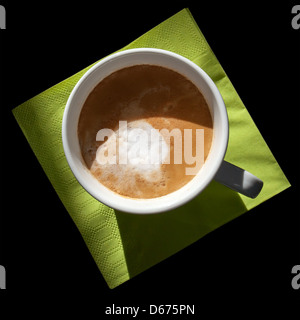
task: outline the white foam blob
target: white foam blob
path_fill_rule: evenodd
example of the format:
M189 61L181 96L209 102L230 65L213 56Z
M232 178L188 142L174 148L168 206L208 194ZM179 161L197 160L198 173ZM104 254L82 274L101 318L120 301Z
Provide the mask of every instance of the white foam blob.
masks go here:
M128 123L125 121L120 121L119 129L115 131L115 135L110 135L106 141L100 145L97 151L93 167L101 167L103 174L108 173L106 174L112 173L116 176L120 177L124 174L137 173L141 175L146 179L150 181L156 181L160 179L160 166L169 154L169 147L165 140L158 130L152 127L148 122L141 120L137 120Z

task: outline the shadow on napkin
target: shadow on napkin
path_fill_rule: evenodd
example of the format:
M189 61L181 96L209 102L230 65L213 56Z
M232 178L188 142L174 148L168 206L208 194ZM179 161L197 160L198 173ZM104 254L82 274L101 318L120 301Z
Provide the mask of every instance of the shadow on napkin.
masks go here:
M129 214L118 211L115 212L125 255L129 276L131 278L191 244L218 227L240 215L247 211L247 209L240 197L238 193L214 181L201 193L201 194L188 203L183 206L165 213L148 215L141 215Z

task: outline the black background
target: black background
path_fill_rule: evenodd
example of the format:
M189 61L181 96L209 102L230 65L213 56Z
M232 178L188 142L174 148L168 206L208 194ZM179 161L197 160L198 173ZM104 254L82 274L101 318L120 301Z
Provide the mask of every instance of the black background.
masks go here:
M293 1L262 2L210 1L137 2L89 1L59 1L0 1L7 10L7 30L0 30L1 76L1 169L0 262L7 269L7 290L1 290L0 306L12 302L11 312L37 313L36 307L42 305L47 313L57 310L58 305L63 305L65 311L95 312L96 318L105 318L104 308L113 304L139 306L151 304L196 304L198 318L206 308L211 314L219 311L233 313L238 305L244 305L242 316L252 311L256 315L262 312L289 312L299 304L299 292L291 287L291 268L300 262L299 180L300 30L294 30L291 25ZM192 245L113 290L108 288L81 236L53 189L12 115L11 110L15 107L101 58L121 48L185 7L189 7L196 21L233 84L291 184L290 188L208 235Z

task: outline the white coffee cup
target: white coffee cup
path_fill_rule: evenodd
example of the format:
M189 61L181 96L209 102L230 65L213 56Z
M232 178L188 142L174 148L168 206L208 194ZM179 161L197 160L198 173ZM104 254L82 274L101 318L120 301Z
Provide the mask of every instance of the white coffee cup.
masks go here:
M123 51L113 54L101 60L85 73L73 89L67 102L63 117L62 128L62 138L65 155L72 172L84 189L99 201L110 207L121 211L138 214L147 214L167 211L183 205L201 193L208 185L214 179L231 188L243 194L253 198L257 196L263 186L263 182L252 174L229 163L224 160L228 142L228 132L229 128L226 108L221 95L213 81L199 66L187 59L175 53L159 49L147 48L141 48ZM86 166L80 149L77 130L80 113L84 103L89 94L99 82L112 73L120 69L139 64L159 65L173 70L183 75L195 84L205 97L213 119L213 140L210 152L203 166L194 178L180 189L164 196L150 199L134 199L121 196L102 185L90 172Z

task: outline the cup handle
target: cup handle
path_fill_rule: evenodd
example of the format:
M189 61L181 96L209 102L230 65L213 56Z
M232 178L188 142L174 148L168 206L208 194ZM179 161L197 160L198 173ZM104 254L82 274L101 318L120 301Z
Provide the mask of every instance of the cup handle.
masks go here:
M214 178L214 180L246 196L252 198L256 198L260 192L263 186L263 181L258 178L252 174L226 161L223 161L217 173Z

